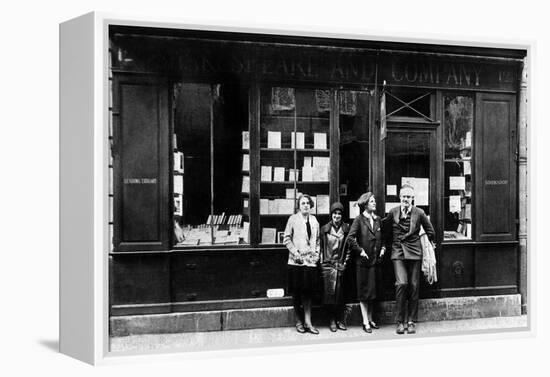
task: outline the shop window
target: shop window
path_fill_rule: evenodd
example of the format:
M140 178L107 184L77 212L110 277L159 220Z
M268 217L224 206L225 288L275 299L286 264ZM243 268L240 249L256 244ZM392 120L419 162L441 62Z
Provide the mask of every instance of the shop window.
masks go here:
M369 96L368 92L350 91L339 91L339 130L340 138L339 153L340 157L339 166L339 200L344 206L344 215L346 219L353 219L359 212L356 202L360 195L372 189L369 184L370 162L369 155Z
M333 91L325 90L284 87L262 87L260 97L260 211L261 244L282 243L282 237L287 220L296 210L296 200L300 194L309 194L315 203L312 212L321 223L327 222L330 204L329 188L330 176L330 118Z
M246 185L248 180L249 163L247 146L242 145L248 133L248 91L244 88L234 85L219 85L184 83L174 85L173 187L174 233L177 246L245 244L249 242L249 217Z
M444 130L445 134L444 185L444 240L457 240L472 239L472 183L473 155L472 151L473 141L472 137L474 110L474 101L472 97L460 95L444 95Z

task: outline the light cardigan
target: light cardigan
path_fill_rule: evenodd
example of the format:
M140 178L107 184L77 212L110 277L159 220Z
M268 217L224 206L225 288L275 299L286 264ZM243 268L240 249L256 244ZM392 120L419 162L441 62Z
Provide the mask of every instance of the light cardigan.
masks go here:
M315 267L319 259L320 248L319 229L319 224L315 216L309 214L309 219L311 230L311 236L308 243L306 221L300 212L289 217L284 234L284 243L289 251L288 265L294 265ZM303 264L295 263L298 256L303 260Z

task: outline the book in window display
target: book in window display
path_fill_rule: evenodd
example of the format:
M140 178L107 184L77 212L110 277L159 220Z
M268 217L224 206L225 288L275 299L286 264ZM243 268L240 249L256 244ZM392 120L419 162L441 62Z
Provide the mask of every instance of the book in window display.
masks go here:
M248 176L243 176L242 179L242 185L241 192L246 194L250 193L250 177Z
M291 148L294 149L294 148L299 149L305 149L305 133L303 132L296 132L292 131L291 134Z
M262 232L261 243L264 244L272 244L276 243L276 238L277 230L274 228L262 228Z
M273 131L268 131L267 148L272 149L281 149L281 132Z
M283 167L274 167L273 176L273 181L276 182L284 182L285 180L285 168Z
M327 134L325 133L314 133L314 149L319 150L326 150L327 148Z
M300 176L300 170L298 169L289 169L289 181L291 182L298 181Z
M249 131L242 131L242 149L244 150L248 150L250 147L250 136Z
M242 163L242 171L245 172L249 172L250 168L250 161L249 154L243 154Z
M264 182L271 182L272 180L272 166L261 166L261 181Z

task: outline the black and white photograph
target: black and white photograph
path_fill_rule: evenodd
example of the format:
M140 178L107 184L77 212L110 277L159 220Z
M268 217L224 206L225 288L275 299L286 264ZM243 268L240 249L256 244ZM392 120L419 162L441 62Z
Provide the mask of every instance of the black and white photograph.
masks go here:
M113 202L109 256L109 348L114 354L158 350L207 350L236 347L408 338L476 331L515 331L528 329L527 240L527 48L412 43L378 40L140 26L108 23L108 67L110 151Z
M1 150L5 179L3 195L3 359L0 375L136 376L167 375L230 376L392 375L498 376L536 375L545 369L545 350L549 348L547 254L545 250L548 130L546 119L549 43L545 7L531 1L441 3L435 0L380 2L352 0L330 1L113 0L40 2L27 0L2 6L4 136Z

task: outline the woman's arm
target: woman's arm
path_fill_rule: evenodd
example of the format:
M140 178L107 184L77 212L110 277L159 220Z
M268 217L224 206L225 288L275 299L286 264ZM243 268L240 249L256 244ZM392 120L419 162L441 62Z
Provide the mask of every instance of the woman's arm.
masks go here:
M284 243L287 248L294 259L300 259L300 255L299 251L292 241L294 233L294 228L293 230L294 223L292 215L288 220L285 228L284 235Z
M353 222L350 228L350 230L347 239L349 249L350 247L351 254L353 257L357 257L359 255L363 252L363 248L358 244L357 239L357 235L360 234L360 224L359 219L360 218L356 217Z

